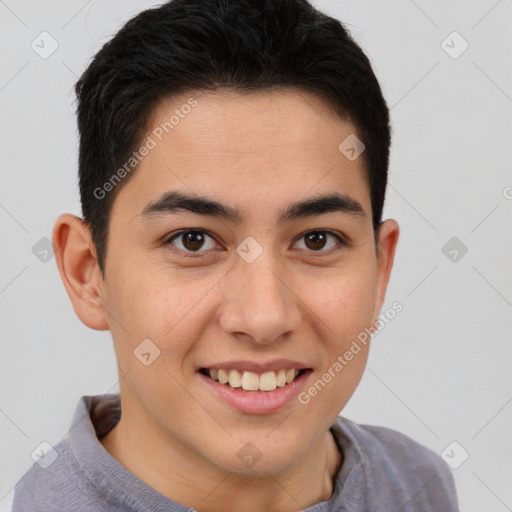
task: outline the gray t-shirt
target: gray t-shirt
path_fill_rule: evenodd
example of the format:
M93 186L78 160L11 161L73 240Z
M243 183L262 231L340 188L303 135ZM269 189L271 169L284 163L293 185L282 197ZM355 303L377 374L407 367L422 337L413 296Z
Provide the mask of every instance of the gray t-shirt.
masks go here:
M56 452L44 451L45 455L28 470L15 487L12 512L150 512L189 512L189 508L163 496L136 477L107 452L99 441L119 420L121 412L119 394L82 396L78 404L67 437L54 447ZM458 512L457 497L451 470L439 455L399 432L384 427L359 424L339 416L330 429L344 458L342 466L336 477L333 493L330 499L307 508L305 512Z

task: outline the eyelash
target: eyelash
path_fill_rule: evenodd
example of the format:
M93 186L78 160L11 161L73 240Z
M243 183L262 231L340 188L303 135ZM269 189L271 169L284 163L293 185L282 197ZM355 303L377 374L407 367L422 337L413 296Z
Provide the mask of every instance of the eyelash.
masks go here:
M338 247L332 248L326 251L320 250L316 251L308 250L313 256L329 254L338 250L340 250L348 244L340 235L333 231L317 229L308 231L299 236L298 240L303 238L312 233L322 233L332 235L339 242ZM184 234L192 232L196 233L205 234L214 240L216 239L205 230L193 228L195 229L189 229L181 230L168 236L164 241L164 245L173 245L172 242ZM172 250L178 252L185 257L200 257L204 254L208 253L210 251L190 251L179 249L173 246Z

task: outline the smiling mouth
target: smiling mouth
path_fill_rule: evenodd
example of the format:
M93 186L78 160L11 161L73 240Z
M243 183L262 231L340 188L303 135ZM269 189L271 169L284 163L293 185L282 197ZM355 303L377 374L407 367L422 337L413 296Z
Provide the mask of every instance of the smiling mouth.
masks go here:
M267 392L275 390L277 388L286 386L293 382L298 376L310 369L283 369L276 371L270 371L262 373L258 373L247 371L240 371L236 369L215 369L201 368L199 372L213 380L232 388L246 391Z

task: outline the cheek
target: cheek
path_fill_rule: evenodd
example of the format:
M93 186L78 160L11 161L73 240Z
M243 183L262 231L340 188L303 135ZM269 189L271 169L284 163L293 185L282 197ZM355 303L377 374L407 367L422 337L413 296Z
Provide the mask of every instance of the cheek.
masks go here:
M107 302L106 306L112 317L111 326L112 335L117 342L117 350L125 359L133 355L127 352L133 351L142 340L149 339L161 350L160 356L166 367L179 365L185 354L200 336L209 320L204 308L208 305L208 293L212 291L216 280L213 276L199 275L171 269L156 269L144 268L142 264L133 266L143 270L128 272L128 264L123 266L123 272L119 269L113 272L111 282L116 284L108 287Z
M365 264L358 267L337 270L319 280L313 280L302 289L310 291L303 294L304 301L310 309L320 320L325 329L322 336L332 349L342 349L348 342L354 338L371 323L374 308L376 291L375 272L371 265Z
M321 365L317 372L316 378L306 390L301 403L310 404L309 412L316 417L334 417L343 409L355 390L363 374L366 364L371 340L368 329L371 324L375 300L376 284L371 265L362 265L357 268L353 266L350 271L337 273L309 288L314 291L308 295L305 301L318 319L314 322L321 331L319 335L324 349Z
M204 298L213 283L206 281L193 280L180 278L176 275L154 270L150 271L128 272L129 264L111 273L111 286L107 287L108 293L107 307L112 317L110 324L119 366L126 377L124 384L131 388L133 393L143 399L155 418L164 419L168 407L161 408L164 402L172 410L180 409L183 413L190 412L197 414L196 407L183 387L183 363L206 327L201 323L207 320L204 309Z

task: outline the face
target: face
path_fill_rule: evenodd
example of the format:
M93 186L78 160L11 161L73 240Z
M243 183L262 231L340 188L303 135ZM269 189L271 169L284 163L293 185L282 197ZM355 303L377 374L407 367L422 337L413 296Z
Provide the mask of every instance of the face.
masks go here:
M348 160L337 147L355 129L331 113L324 102L307 93L284 91L244 95L228 91L212 93L189 94L164 101L155 110L148 151L128 183L118 192L111 214L102 298L117 354L124 407L130 408L160 437L224 470L255 475L285 470L319 442L355 390L365 367L369 344L362 346L349 362L343 357L359 334L374 322L381 306L394 246L386 245L387 264L378 261L375 246L369 189L362 158ZM270 390L241 390L211 379L223 379L225 369L233 386L260 387ZM255 466L247 463L246 455L262 457ZM169 129L169 119L178 109L179 113Z

